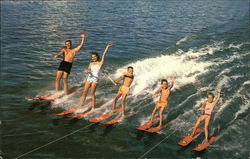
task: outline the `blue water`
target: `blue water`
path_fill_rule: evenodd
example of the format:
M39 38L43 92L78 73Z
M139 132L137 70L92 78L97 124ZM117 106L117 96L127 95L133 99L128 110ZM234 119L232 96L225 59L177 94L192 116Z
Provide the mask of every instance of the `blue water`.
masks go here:
M249 141L250 76L249 1L243 0L234 0L207 1L203 0L175 1L171 0L163 1L108 1L1 1L1 120L1 157L6 158L117 158L195 158L199 157L203 159L218 158L249 158ZM50 114L79 105L86 75L81 71L87 68L91 51L102 53L106 45L111 40L114 45L109 49L101 77L101 81L96 92L98 109L93 114L79 120L74 120L66 118L57 119ZM177 144L190 130L198 116L196 109L205 98L208 91L216 92L217 87L222 87L222 99L214 110L209 129L210 134L218 136L218 140L205 151L197 154L191 150L203 140L204 133L186 148L181 148ZM84 46L75 58L69 80L70 93L69 97L55 102L35 102L25 100L25 97L38 96L50 94L54 89L55 75L61 59L53 59L54 55L64 47L64 41L70 39L73 43L73 47L79 45L81 40L80 36L81 32L86 32L86 40ZM119 77L119 69L125 68L130 65L135 68L135 79L126 103L126 113L128 117L120 123L114 126L94 125L85 120L110 110L112 101L119 88L112 85L107 76L114 78ZM173 76L177 78L173 91L169 99L169 106L164 112L164 122L173 121L173 124L156 134L150 134L137 131L135 128L148 120L157 99L153 99L151 95L160 85L159 81L163 78L169 78ZM79 129L76 133L56 141L61 137ZM87 97L87 106L91 104L91 98ZM53 143L40 147L53 141Z

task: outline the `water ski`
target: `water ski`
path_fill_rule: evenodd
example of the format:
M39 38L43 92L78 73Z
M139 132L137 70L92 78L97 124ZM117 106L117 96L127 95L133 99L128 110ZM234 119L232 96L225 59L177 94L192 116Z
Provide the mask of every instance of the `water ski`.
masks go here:
M81 113L77 112L75 114L71 115L66 115L66 117L71 118L73 119L82 117L89 114L95 112L93 110L88 108L88 109Z
M77 113L73 115L67 115L66 117L72 118L73 119L82 117L94 112L95 111L89 110L86 111L81 113Z
M192 150L197 151L203 151L205 149L216 140L216 136L212 136L209 140L209 142L207 143L203 142L205 143L200 144Z
M59 98L50 98L50 96L42 96L38 97L28 97L25 99L30 100L41 100L50 101L54 101L58 99L61 99Z
M68 110L67 110L60 113L56 113L51 115L59 116L63 116L77 111L78 110L80 109L74 109L76 108Z
M157 127L159 126L153 128L147 129L149 130L143 130L151 133L154 133L164 128L165 127L166 127L174 122L171 121L165 124L161 127Z
M102 115L95 118L90 119L89 122L96 122L94 123L99 122L109 117L114 113L110 112L107 112L109 113L106 113ZM113 112L121 111L122 109L122 107L120 107L114 110L116 111Z
M124 119L129 117L133 115L134 114L136 113L133 112L128 113L130 114L125 115L125 117L121 117L123 116L110 120L112 121L102 122L99 123L104 124L109 125L118 123L124 120ZM118 108L117 111L120 111L118 110L122 108Z
M151 121L149 121L138 127L135 129L141 130L145 130L152 126L155 121L156 123L159 119L159 117L155 117L157 118L154 118L152 123L149 122Z
M194 137L192 137L189 135L186 136L180 141L177 143L181 146L186 146L199 136L200 134L203 130L201 128L197 128L195 132Z
M120 117L116 118L110 121L106 122L101 122L101 124L109 125L114 124L115 124L122 121L124 118L125 117Z

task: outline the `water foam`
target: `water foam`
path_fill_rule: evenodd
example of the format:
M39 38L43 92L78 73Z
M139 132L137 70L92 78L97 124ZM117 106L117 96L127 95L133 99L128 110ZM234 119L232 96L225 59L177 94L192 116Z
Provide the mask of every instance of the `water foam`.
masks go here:
M177 42L176 41L176 45L180 45L180 44L191 40L195 38L197 36L195 35L189 35L181 39Z
M165 79L171 77L176 77L177 79L175 85L173 89L179 88L187 84L194 83L199 75L203 74L209 71L208 67L214 64L214 63L210 61L202 61L201 57L214 54L217 51L222 49L223 42L219 42L212 45L207 45L201 48L197 49L190 49L186 52L182 51L181 55L179 50L175 53L171 55L162 55L158 57L145 59L140 61L133 62L122 68L119 68L114 76L119 77L119 70L125 68L129 66L134 66L135 80L132 85L132 94L137 95L150 88L156 83L160 81L161 79Z
M236 98L241 98L245 99L246 104L239 108L241 109L237 112L236 113L234 119L230 122L233 122L236 118L237 120L238 115L245 112L249 107L249 100L247 96L248 95L243 95L242 92L242 90L246 87L244 86L250 83L249 81L245 81L237 91L233 96L220 106L220 107L214 118L215 118L215 119L219 117L222 112L233 102L234 102ZM230 78L226 78L229 80L230 80ZM233 78L235 78L234 76Z
M232 121L236 120L239 115L247 111L250 107L250 102L249 98L250 98L249 94L243 94L242 96L243 100L244 100L242 105L240 106L240 110L238 110L235 114L235 116L233 120ZM248 80L249 81L245 81L242 85L242 86L237 92L239 95L245 87L246 85L250 85L250 81Z
M244 45L249 45L250 43L244 42L246 43L236 44L230 44L228 47L228 49L239 49Z

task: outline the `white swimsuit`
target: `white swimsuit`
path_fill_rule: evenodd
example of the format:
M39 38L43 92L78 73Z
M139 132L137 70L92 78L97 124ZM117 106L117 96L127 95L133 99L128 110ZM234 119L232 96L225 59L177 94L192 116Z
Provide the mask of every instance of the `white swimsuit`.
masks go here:
M91 65L91 72L89 72L87 80L88 81L92 83L94 83L92 82L98 83L99 79L99 75L100 67L97 63L96 65Z

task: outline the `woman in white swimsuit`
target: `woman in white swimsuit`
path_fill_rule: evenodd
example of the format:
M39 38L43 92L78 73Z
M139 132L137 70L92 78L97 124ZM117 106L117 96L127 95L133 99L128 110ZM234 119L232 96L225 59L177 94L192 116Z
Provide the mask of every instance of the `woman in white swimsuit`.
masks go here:
M83 91L81 104L82 106L85 102L88 91L91 86L91 91L92 105L92 109L94 109L96 105L95 92L96 88L98 84L99 78L99 72L101 68L104 63L105 57L109 47L113 45L112 44L111 41L106 47L106 48L102 56L102 58L100 62L99 59L99 55L96 53L91 53L92 62L89 65L87 70L84 70L84 72L88 72L89 73L87 79L85 83L84 91Z
M200 116L197 120L193 129L192 134L191 132L191 137L193 137L195 133L196 129L197 129L201 122L205 120L204 130L205 132L205 142L208 142L208 127L211 116L212 111L214 107L218 102L220 98L221 90L219 87L217 91L217 96L215 100L214 99L214 94L212 93L208 93L207 98L207 100L203 102L201 107L197 110L202 110L204 111L203 115Z

